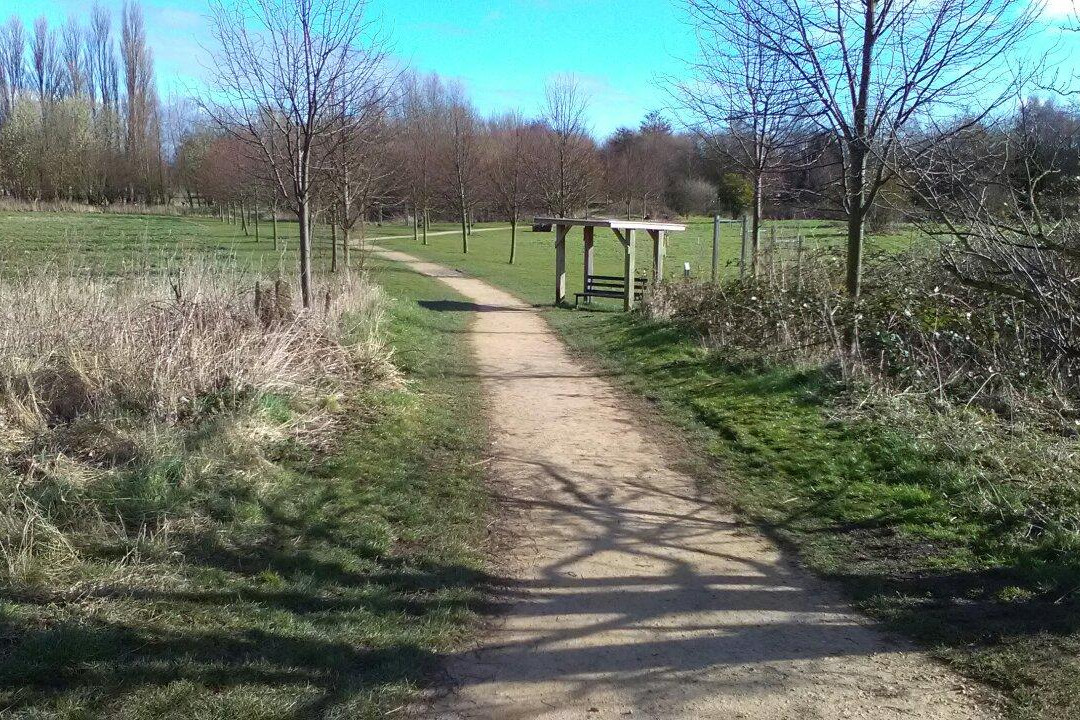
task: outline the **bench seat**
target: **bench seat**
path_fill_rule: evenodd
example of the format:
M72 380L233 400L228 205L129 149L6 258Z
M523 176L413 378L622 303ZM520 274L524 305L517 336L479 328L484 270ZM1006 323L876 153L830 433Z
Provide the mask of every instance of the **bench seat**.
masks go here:
M605 298L620 299L624 297L626 286L625 278L618 276L588 275L586 279L584 291L575 294L575 307L582 299L594 298ZM635 300L641 301L648 284L647 279L643 277L634 277L634 294Z

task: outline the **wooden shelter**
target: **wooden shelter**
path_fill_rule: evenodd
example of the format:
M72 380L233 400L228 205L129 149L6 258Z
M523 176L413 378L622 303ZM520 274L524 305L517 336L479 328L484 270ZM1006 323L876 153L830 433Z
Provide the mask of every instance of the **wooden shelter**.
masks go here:
M609 219L577 219L536 217L534 221L534 227L549 226L554 228L556 235L555 247L556 251L555 298L556 305L565 302L567 293L566 270L566 239L571 227L582 227L584 231L584 285L586 289L595 285L598 277L594 273L594 236L596 227L610 229L622 243L624 250L624 270L622 282L617 284L623 298L625 311L631 310L635 303L636 254L635 250L636 232L640 230L647 232L653 241L653 283L662 279L663 260L665 253L665 241L667 232L685 232L686 226L681 224L647 221L636 221ZM614 280L619 278L602 278Z

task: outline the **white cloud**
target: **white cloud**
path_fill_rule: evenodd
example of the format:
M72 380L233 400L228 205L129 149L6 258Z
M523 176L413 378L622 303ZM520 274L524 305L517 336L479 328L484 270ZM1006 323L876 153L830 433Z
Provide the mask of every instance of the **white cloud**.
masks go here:
M1044 0L1043 16L1049 18L1065 18L1076 14L1077 7L1074 0Z

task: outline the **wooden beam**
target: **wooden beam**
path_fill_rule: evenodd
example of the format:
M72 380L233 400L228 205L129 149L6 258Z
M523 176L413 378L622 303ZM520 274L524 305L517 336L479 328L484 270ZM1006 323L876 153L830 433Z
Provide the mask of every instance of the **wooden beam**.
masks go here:
M584 259L583 282L583 289L587 287L587 278L594 273L594 227L589 226L584 228ZM590 304L591 298L585 297L585 302Z
M634 308L635 300L635 285L634 281L636 273L635 264L636 260L635 255L635 230L631 228L625 231L624 250L625 248L624 261L624 277L625 281L624 294L624 310L628 312Z
M556 257L555 280L556 285L555 290L555 304L559 305L565 302L567 282L566 281L566 237L568 233L569 227L565 225L558 225L556 228Z
M665 253L665 232L661 230L649 230L648 232L653 241L653 269L652 282L657 283L663 279L663 265Z
M674 232L686 230L685 224L650 221L630 221L615 219L586 219L564 218L536 217L533 224L555 226L560 224L572 227L596 227L625 230L631 229L642 230L661 230Z

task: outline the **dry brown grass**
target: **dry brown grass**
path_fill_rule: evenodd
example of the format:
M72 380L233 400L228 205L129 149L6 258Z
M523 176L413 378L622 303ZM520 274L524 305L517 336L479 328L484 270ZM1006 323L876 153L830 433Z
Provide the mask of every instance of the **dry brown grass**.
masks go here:
M39 269L0 280L0 576L11 582L32 582L41 574L76 570L80 548L105 542L127 548L126 562L167 550L170 536L186 525L198 525L200 512L191 504L202 483L241 483L258 476L263 446L291 439L310 447L325 442L343 405L369 385L391 381L394 373L380 335L383 305L380 291L359 275L336 277L319 287L319 308L303 312L286 283L258 279L237 269L187 261L168 272L119 278Z

